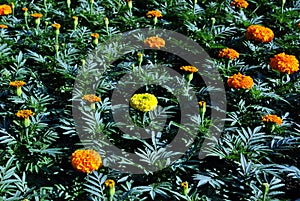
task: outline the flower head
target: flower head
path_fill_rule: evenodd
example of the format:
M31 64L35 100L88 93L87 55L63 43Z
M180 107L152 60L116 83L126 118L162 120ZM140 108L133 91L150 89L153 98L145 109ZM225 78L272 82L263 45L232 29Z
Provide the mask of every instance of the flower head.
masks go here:
M0 28L5 29L9 28L8 27L7 25L1 24L0 23Z
M106 187L111 188L115 187L115 181L111 179L107 179L104 184L105 184Z
M76 16L71 17L75 20L78 20L78 17Z
M19 110L16 114L17 117L25 119L30 117L31 116L35 115L34 114L31 110Z
M227 81L228 86L237 89L241 89L239 88L246 89L251 89L254 84L253 79L249 76L242 75L241 73L237 73L239 74L235 74L229 77Z
M28 10L28 8L24 7L21 9L25 12L29 11Z
M151 48L156 48L160 49L161 47L165 47L165 40L157 36L154 36L146 38L146 40L144 42L145 45L150 47Z
M56 30L60 29L61 25L58 23L54 23L56 24L52 24L52 27L56 29Z
M266 27L259 25L252 25L248 27L246 31L246 38L248 39L255 40L255 41L264 43L267 42L271 42L274 37L274 34L272 30Z
M296 57L292 55L288 55L283 52L283 53L278 54L273 57L275 58L271 58L270 61L270 65L272 69L277 70L280 72L285 73L291 74L298 71L299 69L299 62Z
M102 99L97 96L93 94L86 94L88 95L84 95L82 98L82 99L87 101L91 103L100 102L101 100Z
M148 93L145 93L141 94L135 94L131 97L130 102L130 106L140 111L145 112L151 111L155 109L157 106L158 102L157 98L153 95Z
M202 107L206 107L206 102L205 101L201 101L197 103L200 105L198 106Z
M188 194L188 182L184 181L186 182L182 182L181 184L182 192L185 196L186 195Z
M10 6L6 4L2 5L0 5L0 16L7 15L11 14L12 13L12 9L11 6Z
M262 117L262 121L265 122L275 123L279 125L283 124L282 123L282 119L276 115L273 115L270 114L266 115Z
M237 7L238 8L247 8L249 4L248 3L246 0L233 0L230 5L233 6Z
M151 10L153 11L148 11L146 15L148 18L157 17L162 17L162 16L161 12L156 10Z
M71 159L71 163L74 168L79 171L85 173L89 173L95 170L98 170L101 166L102 168L102 161L101 157L99 153L93 150L76 150L76 151L72 153Z
M198 69L196 67L192 66L181 66L180 69L188 73L193 73L198 72Z
M239 54L236 50L229 48L225 48L221 50L220 50L218 54L218 57L223 58L225 57L226 58L233 60L237 58L239 58Z
M29 15L35 18L42 18L43 16L43 14L39 13L34 13Z
M9 85L15 87L21 87L27 83L23 81L12 81L12 83L11 81Z

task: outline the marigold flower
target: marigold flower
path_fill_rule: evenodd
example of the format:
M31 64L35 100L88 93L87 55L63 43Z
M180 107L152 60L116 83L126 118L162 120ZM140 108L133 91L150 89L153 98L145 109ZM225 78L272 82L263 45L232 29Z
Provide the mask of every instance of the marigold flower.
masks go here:
M91 103L100 102L101 100L102 99L97 96L93 94L86 94L88 95L84 95L82 98L82 99L87 101Z
M298 24L298 28L300 28L300 21Z
M151 48L156 48L160 49L161 47L165 47L165 40L157 36L154 36L146 38L146 40L144 42L145 45L150 47Z
M34 114L31 110L19 110L16 114L17 117L25 119L30 117L31 116L35 115Z
M12 13L12 9L11 6L10 6L6 4L2 5L0 5L0 16L7 15L11 14Z
M197 103L200 105L198 106L202 107L206 107L206 102L205 101L201 101Z
M266 27L259 25L252 25L248 27L246 31L246 38L248 39L255 40L255 41L264 43L267 42L271 42L274 37L274 34L272 30Z
M153 11L148 11L146 15L148 18L157 17L162 17L162 16L161 12L156 10L151 10Z
M7 29L9 27L7 25L1 24L0 23L0 28Z
M39 13L34 13L29 15L35 18L42 18L43 16L43 14Z
M141 94L135 94L131 97L130 102L130 106L140 111L145 112L151 111L155 109L157 106L158 102L157 98L153 95L148 93L145 93Z
M93 33L90 35L94 38L98 38L97 39L99 38L99 34L97 33Z
M111 179L107 179L104 184L105 184L106 188L106 191L107 197L112 198L114 196L115 192L115 181Z
M279 72L291 74L298 71L299 69L299 62L296 57L292 55L288 55L283 52L283 53L278 54L273 57L275 58L271 58L270 61L270 67L275 70L278 70Z
M85 173L89 173L93 171L98 170L101 166L102 168L102 160L100 154L94 150L76 150L76 151L72 153L71 159L71 163L74 168L78 171Z
M75 20L78 20L78 17L76 16L71 17Z
M230 5L233 6L237 7L238 8L247 8L249 4L248 3L246 0L233 0Z
M188 73L193 73L198 72L198 69L196 67L192 66L181 66L180 69Z
M188 182L183 182L181 183L182 193L185 195L189 194L188 193Z
M11 81L9 85L15 87L21 87L27 83L23 81L12 81L12 83Z
M56 24L52 24L52 27L56 29L56 30L60 29L61 25L58 23L54 23Z
M263 115L262 120L263 122L276 123L279 125L283 124L282 123L282 119L276 115L273 115L269 114L264 116Z
M249 76L242 75L241 73L237 73L239 74L235 74L229 77L227 81L228 86L237 89L241 89L239 88L246 89L251 89L254 84L253 79Z
M229 48L225 48L221 50L220 50L218 54L218 57L223 58L225 57L226 58L233 60L237 58L239 58L239 54L236 50Z
M28 8L24 7L21 9L25 12L29 11L28 10Z

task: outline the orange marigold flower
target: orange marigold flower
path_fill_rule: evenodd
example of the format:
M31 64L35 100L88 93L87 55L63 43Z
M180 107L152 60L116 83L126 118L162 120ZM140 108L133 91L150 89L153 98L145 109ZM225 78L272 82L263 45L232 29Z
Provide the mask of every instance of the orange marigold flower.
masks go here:
M30 110L19 110L16 114L17 117L25 119L29 117L34 115L34 113Z
M237 7L238 8L247 8L249 4L248 3L246 0L233 0L230 5L233 6Z
M34 13L29 15L35 18L42 18L43 16L43 14L39 13Z
M90 35L94 38L98 39L99 38L99 34L97 33L93 33Z
M226 58L233 60L237 58L239 58L239 54L236 50L229 48L225 48L221 50L220 50L218 54L218 57L223 58L225 57Z
M146 38L146 40L144 42L145 45L150 47L151 48L156 48L160 49L161 47L165 47L165 40L157 36L154 36Z
M162 16L161 12L156 10L151 10L153 11L148 11L146 15L148 18L157 17L162 17Z
M273 115L269 114L262 117L262 119L263 122L277 123L279 125L283 124L282 123L282 119L276 115Z
M298 22L298 28L300 28L300 22Z
M299 69L299 62L296 57L292 55L288 55L283 52L283 53L278 54L274 56L275 57L270 59L270 64L271 68L279 71L279 72L291 74L298 71Z
M102 161L101 157L99 153L93 150L76 150L76 151L72 153L71 159L71 163L74 168L79 171L85 173L89 173L95 170L98 170L101 166L102 168Z
M21 9L25 12L29 11L28 10L28 8L24 7Z
M11 6L10 6L6 4L2 5L0 5L0 16L7 15L11 14L12 13L12 9Z
M91 103L100 102L101 100L102 99L97 96L93 94L86 94L88 95L84 95L82 98L82 99L87 101Z
M0 23L0 28L7 29L9 27L7 25L1 24Z
M15 87L21 87L27 83L23 81L12 81L12 83L11 81L9 85Z
M246 89L251 89L254 84L253 79L249 76L242 75L241 73L237 73L239 74L235 74L229 77L227 81L228 86L237 89L241 89L239 88Z
M267 42L271 42L274 37L274 34L272 30L266 27L259 25L251 25L247 28L246 33L246 38L248 39L255 40L255 41L264 43Z
M198 72L198 69L196 67L192 66L181 66L180 69L184 71L189 73L193 73Z
M54 23L56 24L52 24L52 28L53 27L57 29L60 29L61 25L58 23Z

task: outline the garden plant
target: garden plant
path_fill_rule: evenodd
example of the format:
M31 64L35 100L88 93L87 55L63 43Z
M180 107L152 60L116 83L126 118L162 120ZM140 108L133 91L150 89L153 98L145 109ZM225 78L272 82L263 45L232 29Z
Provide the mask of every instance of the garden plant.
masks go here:
M0 191L0 201L136 201L174 201L178 200L197 201L249 201L291 201L300 199L300 77L299 65L300 55L300 0L218 0L212 1L198 0L4 0L0 2Z

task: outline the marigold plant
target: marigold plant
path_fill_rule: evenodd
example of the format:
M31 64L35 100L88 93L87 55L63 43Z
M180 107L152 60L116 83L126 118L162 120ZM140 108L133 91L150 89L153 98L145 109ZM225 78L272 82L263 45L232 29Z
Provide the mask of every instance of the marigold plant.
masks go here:
M220 50L218 54L218 57L223 58L227 58L233 60L237 58L239 58L239 54L236 50L229 48L225 48L221 50Z
M267 42L271 42L273 40L274 36L274 34L272 30L266 27L259 25L252 25L248 27L246 31L246 38L252 40L259 42L265 43Z
M263 116L262 119L263 122L274 123L278 124L279 125L283 124L282 123L282 119L276 115L273 115L270 114Z
M130 106L140 111L145 112L151 111L155 109L157 107L158 101L156 97L152 94L146 93L142 93L144 94L135 94L131 97L130 102Z
M102 167L102 159L99 153L94 150L86 149L88 150L76 150L76 151L72 153L71 160L72 166L78 171L85 173L89 173L93 171L97 170Z
M12 14L12 10L11 6L10 6L6 4L2 5L0 5L0 16Z
M237 89L251 89L254 84L254 83L253 79L249 76L242 75L240 72L237 74L235 74L229 77L227 81L228 86Z
M249 4L248 3L247 1L243 0L233 0L230 5L238 8L247 8Z
M151 48L156 48L161 49L159 48L165 47L165 40L157 36L151 36L153 37L149 37L145 39L144 43L145 45L150 47Z
M283 52L276 55L272 58L270 60L270 67L275 70L278 70L279 72L291 74L297 72L299 69L299 62L296 57L292 55L288 55Z

